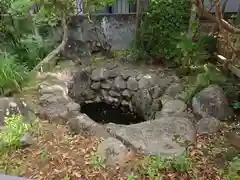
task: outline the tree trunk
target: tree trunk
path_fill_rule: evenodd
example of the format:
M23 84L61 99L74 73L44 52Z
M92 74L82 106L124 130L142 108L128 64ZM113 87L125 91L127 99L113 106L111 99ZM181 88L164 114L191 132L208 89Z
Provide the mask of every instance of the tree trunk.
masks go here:
M62 50L63 50L67 42L68 38L68 26L67 24L65 15L63 15L61 21L62 21L63 35L62 41L60 45L57 46L59 47L57 47L51 52L40 62L33 68L31 72L36 72L43 67L44 64L49 64L56 55Z

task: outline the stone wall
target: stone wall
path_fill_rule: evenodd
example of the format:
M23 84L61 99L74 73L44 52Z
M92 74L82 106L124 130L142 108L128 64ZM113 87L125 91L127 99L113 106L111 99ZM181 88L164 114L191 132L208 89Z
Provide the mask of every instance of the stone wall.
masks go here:
M178 80L177 76L170 75L162 75L155 72L142 72L136 69L123 69L119 68L116 64L108 64L103 68L86 69L76 74L73 79L73 83L69 89L69 93L70 97L80 104L83 103L104 102L110 104L118 106L127 106L131 110L136 112L147 120L150 119L154 119L156 112L161 110L162 106L161 100L160 98L170 84L175 84Z

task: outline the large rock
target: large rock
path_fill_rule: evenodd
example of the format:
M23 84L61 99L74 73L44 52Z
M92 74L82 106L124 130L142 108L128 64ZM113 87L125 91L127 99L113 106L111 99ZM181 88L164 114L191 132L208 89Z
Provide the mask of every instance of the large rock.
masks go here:
M127 81L127 87L129 90L133 90L134 91L138 90L139 87L138 82L135 77L129 77L129 79Z
M97 149L97 156L101 158L106 164L107 165L114 166L118 165L122 166L132 158L134 153L131 151L129 151L127 147L120 141L114 138L110 137L100 143Z
M91 78L93 81L97 81L104 80L108 78L108 71L106 69L102 68L98 69L95 69L92 71Z
M181 117L164 117L159 119L148 121L142 123L130 125L115 131L116 135L132 145L134 148L138 149L142 152L147 155L170 156L175 155L179 155L183 153L189 142L195 142L195 137L196 133L192 123L189 119Z
M22 100L15 98L11 98L3 97L1 98L0 99L0 131L8 131L8 129L3 125L5 125L4 122L7 118L12 116L15 115L20 115L22 116L25 123L33 123L37 118L35 115L35 114L28 106L24 100ZM24 133L20 140L20 145L23 147L29 146L29 145L33 144L33 140L32 136L28 133L25 134ZM3 146L5 143L4 139L0 139L0 144L3 143Z
M4 174L0 174L0 179L3 180L32 180L30 179L21 177L13 176L9 176Z
M154 80L155 78L151 75L147 74L143 76L142 76L139 81L138 84L139 82L139 87L140 89L144 89L147 88L147 89L153 86L154 84Z
M40 99L39 97L41 108L38 113L41 118L60 124L65 124L68 120L70 118L79 114L80 109L80 105L76 103L73 102L71 98L67 95L67 91L63 86L56 84L54 85L44 86L39 90L40 94Z
M90 68L86 68L74 74L72 82L70 86L69 87L69 91L68 95L73 99L80 104L84 102L84 101L91 100L96 98L96 94L94 90L91 89L91 84L90 86L91 80L91 70Z
M175 98L180 92L181 94L182 89L183 91L183 86L179 83L174 83L172 84L166 89L165 94L173 98Z
M220 121L217 119L213 117L206 117L201 119L197 122L196 127L196 129L199 134L210 134L215 133L219 131L221 127L221 121Z
M179 100L171 100L167 101L167 102L163 104L162 111L163 114L174 114L184 112L186 110L187 106L183 101Z
M152 104L152 98L148 90L146 89L142 89L140 90L135 93L134 94L132 98L132 103L133 105L136 109L137 113L138 113L143 116L146 120L150 118L152 115L152 108L151 110Z
M224 94L223 90L218 86L217 85L213 85L204 89L195 95L192 101L192 104L193 112L204 117L212 116L220 120L223 120L233 115L233 112L228 103L228 101Z
M4 124L4 120L8 117L12 116L13 115L22 115L23 119L24 117L25 122L30 123L36 120L36 117L34 112L28 106L24 100L22 100L15 98L11 98L4 97L0 98L0 126L3 126Z
M71 130L76 133L82 135L90 135L104 137L108 137L108 133L107 132L103 126L97 123L91 119L85 114L80 114L77 116L69 119L69 124L68 124Z
M120 76L119 76L117 77L116 77L114 81L114 85L117 90L121 90L125 89L127 85L126 84L125 80Z

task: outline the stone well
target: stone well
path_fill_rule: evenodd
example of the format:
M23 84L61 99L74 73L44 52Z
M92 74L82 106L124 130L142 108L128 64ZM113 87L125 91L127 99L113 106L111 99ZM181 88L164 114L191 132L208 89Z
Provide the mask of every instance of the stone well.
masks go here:
M69 96L76 102L80 105L84 103L104 102L108 104L112 104L116 106L124 106L137 113L147 120L154 119L156 112L162 109L161 97L166 88L178 79L174 76L168 76L162 75L155 73L150 72L145 74L133 69L121 69L116 65L108 65L103 68L86 68L78 72L74 75L73 80L69 87Z

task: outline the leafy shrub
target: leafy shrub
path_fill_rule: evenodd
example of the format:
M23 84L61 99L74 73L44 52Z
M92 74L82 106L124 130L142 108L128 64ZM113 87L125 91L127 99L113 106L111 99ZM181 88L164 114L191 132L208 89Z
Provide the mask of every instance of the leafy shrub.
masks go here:
M188 25L191 9L191 0L180 0L176 1L162 0L152 0L149 5L147 12L144 14L143 21L139 30L139 37L137 43L137 49L146 53L153 57L163 56L169 59L173 58L174 55L172 50L176 49L176 44L175 37L179 37L180 34L184 32L188 29Z
M6 92L7 91L15 91L19 92L21 90L21 86L22 82L24 82L28 76L28 71L26 67L16 62L16 56L11 55L6 53L2 53L1 55L0 53L0 86L2 93Z
M28 132L30 131L31 125L24 122L24 120L22 116L18 115L13 115L5 120L5 129L1 132L0 133L0 142L2 142L0 145L0 150L3 151L7 149L12 149L10 148L16 149L20 147L21 145L21 140L24 135Z
M22 64L24 64L30 69L31 69L37 65L51 50L53 48L53 44L48 40L46 40L41 37L33 35L28 35L21 38L19 46L17 48L13 49L14 53L18 55L18 62Z
M203 89L211 84L216 84L220 85L224 83L226 80L225 76L223 75L221 71L217 69L214 65L210 64L207 64L203 66L203 68L202 72L198 74L196 78L194 78L194 83L189 83L189 84L185 91L184 98L185 101L188 102L191 100L194 95Z

